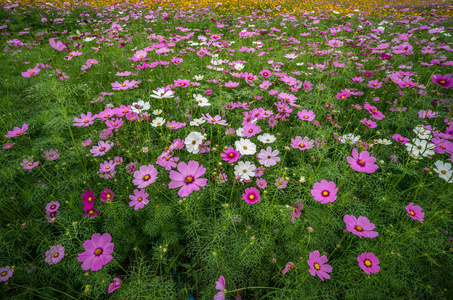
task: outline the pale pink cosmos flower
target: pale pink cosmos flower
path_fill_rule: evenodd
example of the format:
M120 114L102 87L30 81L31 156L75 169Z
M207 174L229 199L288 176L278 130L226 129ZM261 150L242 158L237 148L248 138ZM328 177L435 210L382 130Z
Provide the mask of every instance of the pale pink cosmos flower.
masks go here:
M414 205L412 201L408 206L405 207L407 213L406 215L411 217L413 219L419 221L423 223L425 213L423 211L422 213L422 208L419 206Z
M73 126L83 127L86 127L92 124L93 124L97 117L97 114L93 115L91 114L93 113L89 112L85 115L86 114L81 114L81 118L74 118L75 124L74 122Z
M24 123L21 128L18 127L14 127L12 131L8 131L7 135L5 135L6 138L10 138L20 136L26 134L29 126L28 124Z
M58 263L64 257L65 253L65 249L60 243L59 245L53 246L51 246L50 250L46 251L45 254L45 262L46 262L50 265L52 265Z
M110 284L108 289L108 293L111 293L120 287L121 287L121 282L120 278L114 278L114 282Z
M203 178L198 178L205 174L206 170L207 169L202 166L196 161L191 160L187 165L185 162L180 162L177 168L179 172L171 170L169 176L172 181L168 185L169 189L173 189L175 188L182 187L178 192L179 197L186 197L190 195L193 191L198 191L200 187L204 187L207 183L207 179Z
M215 295L214 296L214 300L225 300L225 280L223 276L221 274L219 278L216 282L216 289L219 290L221 290Z
M104 142L105 141L99 141L97 146L93 146L93 147L90 151L93 155L94 156L102 156L106 154L111 148L112 147L112 143L108 141Z
M139 189L141 190L135 189L134 191L134 195L129 195L129 197L132 201L128 202L131 207L134 207L134 210L137 210L143 208L147 203L148 205L149 201L147 198L149 195L150 194L146 193L145 189Z
M22 76L26 78L28 78L32 76L34 76L38 74L39 74L40 70L40 69L36 67L37 68L29 69L25 72L22 72Z
M368 274L373 273L378 273L380 269L379 263L380 263L379 259L372 253L363 253L359 255L358 254L357 260L361 269L366 273Z
M328 181L324 179L320 181L322 182L315 183L312 190L311 189L311 193L314 198L314 200L318 201L323 204L336 201L338 189L336 186L334 182Z
M371 223L367 218L363 216L359 216L359 218L354 217L356 216L350 215L345 215L343 219L343 220L346 224L346 231L351 232L356 235L360 238L365 237L370 238L374 238L378 236L378 232L372 230L376 229L375 228L375 224Z
M61 51L67 47L60 41L55 42L55 40L56 39L52 38L50 40L49 38L49 43L51 47L58 51Z
M274 150L274 152L270 146L265 150L263 148L257 155L260 164L264 165L266 167L274 166L275 165L281 160L277 155L279 154L279 150Z
M112 255L114 247L114 243L111 243L112 238L110 234L106 233L102 235L100 233L96 233L92 235L91 240L86 240L83 244L85 251L81 253L79 253L77 258L79 262L83 262L81 266L83 270L87 270L96 271L101 269L103 265L107 264L109 262L113 259Z
M323 282L325 278L326 279L330 279L330 275L326 273L330 273L332 272L332 268L331 266L326 264L326 263L328 259L326 255L320 256L320 254L318 250L315 251L311 252L309 256L309 260L307 260L307 262L310 268L309 271L312 276L316 276L317 275Z
M22 163L20 164L23 168L23 169L32 171L31 170L39 165L39 163L38 161L34 162L32 157L29 157L27 161L27 159L24 159Z
M53 149L49 149L49 151L44 150L44 155L42 157L52 161L58 159L60 154L59 155L58 149L54 150Z
M314 147L314 142L312 141L307 137L302 138L301 136L297 136L295 139L291 139L291 146L295 149L306 150L310 149Z
M292 208L291 218L291 222L293 222L294 224L295 218L299 218L301 215L301 210L303 209L303 205L301 204L299 204L301 200L302 199L298 199L293 208L290 207L291 210Z
M300 119L306 121L313 121L316 116L312 110L308 111L304 109L304 110L298 112L297 114L299 118Z
M147 166L144 166L146 165L141 166L139 170L134 172L134 175L133 184L137 186L137 188L144 188L151 184L155 182L158 177L157 176L158 173L156 168L151 164Z
M283 271L282 270L282 275L283 275L289 271L290 270L294 270L296 269L296 265L294 263L290 262L288 262L285 267Z
M285 189L287 187L287 183L288 183L285 179L284 177L280 177L282 178L277 178L275 181L275 185L276 185L278 189Z
M217 116L213 117L208 113L205 115L206 114L202 114L202 118L208 122L209 123L213 124L217 124L227 126L228 124L224 119L223 121L220 115L215 115Z
M356 171L361 172L365 172L368 174L374 173L379 167L378 165L374 164L376 162L376 158L370 156L368 151L362 151L359 156L356 148L355 147L352 151L352 156L354 157L347 157L347 160L350 165L350 167Z
M15 270L13 268L12 270L10 266L0 267L0 282L3 282L8 280L13 274Z

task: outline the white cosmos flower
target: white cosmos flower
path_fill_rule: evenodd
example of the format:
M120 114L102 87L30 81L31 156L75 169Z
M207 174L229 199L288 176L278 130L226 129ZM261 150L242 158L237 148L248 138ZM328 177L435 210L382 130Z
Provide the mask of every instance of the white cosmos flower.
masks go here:
M162 118L162 117L158 117L153 120L151 125L154 127L158 127L161 126L165 123L165 119Z
M244 68L244 64L240 63L238 63L234 65L234 68L239 71L243 69Z
M421 157L425 157L429 155L434 155L435 152L432 149L436 146L433 144L428 144L428 140L413 139L413 144L409 143L406 143L405 145L407 149L411 156L412 157L417 159Z
M234 168L234 173L236 176L240 176L242 180L249 180L250 178L255 176L255 174L256 166L252 164L248 161L244 162L240 161Z
M211 105L206 97L203 96L199 94L195 95L194 93L193 96L197 102L198 106L204 107L205 106L209 106Z
M86 42L89 42L94 40L97 38L95 37L87 37L83 40Z
M190 123L191 126L198 126L206 122L203 118L195 119L197 118L193 119Z
M236 150L240 152L242 156L243 155L252 155L256 153L256 145L248 139L241 138L240 141L237 141L235 142Z
M276 139L277 138L273 135L266 133L263 134L258 136L257 139L261 142L265 144L269 143L273 143Z
M152 111L153 115L160 115L162 113L162 109L157 109Z
M450 163L445 163L441 161L436 161L435 164L436 168L432 170L434 170L437 174L438 173L440 178L444 179L448 183L453 183L453 177L452 179L453 171L451 170L451 166L452 167Z
M388 139L379 139L378 138L377 143L384 145L391 145L392 143L392 141Z
M195 78L194 79L198 81L202 80L204 77L203 75L197 75L193 77Z
M145 102L142 100L137 101L139 102L134 102L131 106L131 111L136 113L139 114L143 111L149 110L150 109L150 105L149 102Z
M243 133L242 135L243 129L242 127L238 128L236 131L236 135L240 137L244 137Z
M203 134L202 134L198 132L191 132L185 139L185 143L187 150L189 153L198 154L199 152L199 146L203 141L204 137Z
M159 89L158 91L154 91L152 92L156 95L151 95L149 96L157 99L168 98L172 98L174 95L174 91L169 90L166 93L164 89Z
M359 141L360 137L359 135L355 136L355 135L351 133L349 134L343 135L340 139L341 142L343 143L347 143L351 145Z

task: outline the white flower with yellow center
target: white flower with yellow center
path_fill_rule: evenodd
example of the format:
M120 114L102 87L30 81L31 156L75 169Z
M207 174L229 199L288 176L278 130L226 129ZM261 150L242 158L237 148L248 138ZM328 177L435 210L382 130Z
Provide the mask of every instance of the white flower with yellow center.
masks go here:
M438 173L440 178L444 179L448 183L453 183L453 171L451 170L451 166L452 167L450 163L445 163L441 161L436 161L435 164L436 168L432 169L437 173Z

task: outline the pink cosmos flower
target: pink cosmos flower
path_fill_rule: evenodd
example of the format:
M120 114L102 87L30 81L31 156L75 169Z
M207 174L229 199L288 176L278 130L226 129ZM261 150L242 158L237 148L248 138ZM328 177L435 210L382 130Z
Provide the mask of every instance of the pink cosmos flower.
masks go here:
M22 76L26 78L28 78L32 76L34 76L38 74L39 74L40 70L40 69L36 67L37 68L29 69L25 72L22 72Z
M434 84L441 86L441 88L448 88L453 87L453 79L450 74L446 74L442 76L441 74L437 74L432 77L432 80Z
M425 213L423 211L422 213L422 208L419 206L414 205L412 201L408 206L405 207L407 213L406 215L411 217L413 219L419 221L423 223Z
M230 147L226 150L224 150L224 153L219 154L222 156L223 160L228 162L229 163L233 163L239 160L241 157L242 156L239 151L236 150L232 147Z
M439 114L436 112L434 112L430 110L426 111L425 110L421 110L417 113L419 114L419 118L423 119L428 118L434 118Z
M137 188L144 188L151 184L155 182L158 177L157 176L158 173L156 168L151 164L147 166L144 166L146 165L141 166L139 170L134 172L134 177L133 184L137 186Z
M410 139L403 137L399 134L394 134L392 137L394 140L402 144L403 145L410 141Z
M17 127L14 127L12 131L8 131L8 134L4 136L7 138L10 138L19 136L23 135L27 133L28 127L29 125L24 123L21 128Z
M166 126L167 128L175 130L178 129L182 128L186 126L186 123L185 122L183 123L175 121L171 121L170 123L169 120L166 124Z
M82 146L85 147L89 147L87 146L91 145L92 141L90 140L84 140L86 141L82 142Z
M365 109L371 114L374 119L380 120L386 117L382 114L382 112L378 111L376 107L375 106L371 106L367 101L366 104L364 106Z
M135 189L134 191L134 195L129 195L129 197L132 201L128 203L132 208L133 206L135 211L136 210L143 208L147 203L148 205L149 201L147 198L149 195L150 194L146 193L145 189L139 189L141 190Z
M174 86L179 86L184 88L189 86L190 80L186 79L178 79L174 82Z
M315 183L311 192L311 193L314 198L314 200L321 202L321 204L323 204L336 201L338 189L336 186L334 182L328 181L324 179L320 181L322 182Z
M67 47L60 41L55 42L55 40L56 39L52 38L50 40L49 38L49 43L51 47L58 51L61 51Z
M107 141L106 142L102 141L99 141L97 146L94 146L90 151L93 155L94 156L102 156L106 154L111 148L112 146L111 142Z
M106 172L110 172L114 170L116 163L112 160L109 161L104 161L104 162L100 164L99 171L100 172L104 173Z
M208 112L205 116L205 114L202 114L202 118L208 122L209 123L213 124L217 124L227 126L228 124L225 120L221 120L221 116L219 115L214 116L216 117L212 117Z
M259 187L257 188L264 189L267 187L267 183L265 179L257 179L256 181L256 185Z
M218 179L220 183L224 183L228 181L227 178L228 176L224 173L219 173L218 178Z
M336 96L338 99L342 99L342 100L347 98L350 97L351 94L347 92L344 92L343 90L343 92L336 94Z
M179 157L172 157L168 155L165 156L157 159L156 164L157 164L165 168L166 171L169 171L177 166L177 162L179 161Z
M6 281L10 278L11 278L14 272L14 269L10 269L12 268L10 266L0 267L0 282L2 282Z
M92 208L85 210L85 214L84 212L85 217L89 218L93 218L97 216L98 214L98 210L93 208Z
M6 143L1 147L4 149L9 149L16 143Z
M377 81L379 80L373 80L368 82L368 86L372 88L380 88L383 84L384 83Z
M276 185L278 189L285 189L287 187L287 183L288 183L285 179L284 177L280 177L282 178L277 178L275 181L275 185Z
M86 127L93 124L97 116L96 114L94 115L93 116L91 112L88 112L87 115L83 114L81 114L81 118L74 118L75 124L74 122L73 126L83 127Z
M290 262L288 262L285 267L283 271L282 270L282 275L283 275L290 270L292 270L296 269L296 265L294 263Z
M373 238L379 236L378 232L373 231L375 228L375 224L369 222L369 220L365 217L361 216L360 215L358 219L354 216L352 215L345 215L343 219L346 224L346 230L353 233L361 238L364 237Z
M363 253L359 255L358 254L357 260L361 269L366 273L368 274L373 273L378 273L380 269L379 263L380 263L379 259L372 253Z
M45 262L46 262L50 265L58 263L64 257L65 253L65 249L60 243L59 245L53 246L51 246L50 250L46 251L45 253L46 259L45 257Z
M59 202L55 201L52 201L46 205L46 212L48 213L52 213L56 211L57 211L60 206Z
M260 191L257 189L253 187L251 188L247 188L243 194L242 195L243 199L248 203L250 204L254 204L260 201Z
M275 165L281 160L277 155L279 154L279 150L276 150L272 151L272 149L269 145L266 150L262 149L257 155L260 164L264 165L266 167L274 166Z
M291 146L295 149L306 150L310 149L314 147L314 142L309 140L309 138L307 137L302 138L301 136L297 136L295 139L291 139Z
M369 128L376 128L377 126L378 125L374 122L365 118L361 120L362 124Z
M111 293L120 287L121 287L121 282L120 278L114 278L114 282L110 284L108 289L108 293Z
M113 199L113 195L114 197L112 190L106 188L101 192L100 199L101 201L105 203L111 202Z
M267 78L267 77L271 76L271 72L268 70L263 70L260 72L260 76L261 74L262 76Z
M180 162L177 168L179 172L171 170L169 176L172 181L168 185L169 189L177 188L183 186L178 192L179 197L185 197L190 195L194 191L198 191L200 187L204 187L207 183L207 179L203 178L198 178L205 174L206 170L207 169L202 166L196 161L191 161L187 164L184 162Z
M58 159L60 154L59 154L58 150L49 149L49 151L44 150L44 155L42 157L52 161Z
M244 125L242 133L243 136L249 138L255 135L260 133L262 131L260 127L254 123L251 122Z
M230 80L230 81L225 83L224 86L227 87L233 87L233 88L238 86L239 84L239 82L234 82Z
M24 159L22 163L20 164L23 168L23 169L27 170L31 170L39 165L39 163L38 161L34 162L33 159L34 158L29 157L27 161L27 159Z
M301 216L301 212L299 212L303 209L303 205L301 204L299 204L301 200L302 199L297 200L297 201L292 209L291 218L291 222L293 222L294 224L295 218L299 218ZM291 207L290 208L291 210Z
M299 118L300 119L306 121L313 121L316 116L313 111L301 110L303 111L299 111L297 114Z
M350 167L356 171L361 172L365 172L368 174L374 173L379 167L379 166L373 163L377 162L375 157L370 157L369 152L367 151L362 151L359 156L356 148L355 147L352 151L352 156L354 157L347 157L347 160L350 165Z
M224 300L225 298L225 280L223 276L221 274L219 278L216 282L216 289L219 290L221 290L215 295L214 296L214 300Z
M311 252L309 256L309 260L307 260L307 262L310 268L309 271L312 276L316 276L317 275L323 282L325 278L326 279L330 279L330 275L326 273L330 273L332 272L332 268L331 266L326 264L327 260L328 260L326 255L320 256L320 254L318 250L315 251Z
M114 90L124 90L131 89L136 85L134 84L138 83L133 80L131 81L127 80L122 83L121 84L117 82L111 83L113 91Z
M72 58L77 57L83 54L82 52L74 51L72 52L71 52L67 55L69 56L64 57L65 60L71 60Z
M106 264L112 260L112 255L114 247L114 243L111 243L112 238L110 234L106 233L102 235L98 233L92 234L91 240L86 240L83 244L85 251L78 254L78 261L83 263L81 266L83 270L89 270L94 271L101 270L102 266Z
M85 210L93 208L93 203L96 198L95 198L93 190L87 191L86 189L83 194L81 196L83 199L84 210Z

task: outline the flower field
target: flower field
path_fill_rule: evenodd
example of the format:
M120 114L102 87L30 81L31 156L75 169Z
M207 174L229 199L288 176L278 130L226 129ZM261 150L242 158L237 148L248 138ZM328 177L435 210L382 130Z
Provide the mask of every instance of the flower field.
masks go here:
M0 299L8 299L366 299L453 299L453 111L453 4L448 1L249 1L69 1L0 1L1 54L0 115Z

